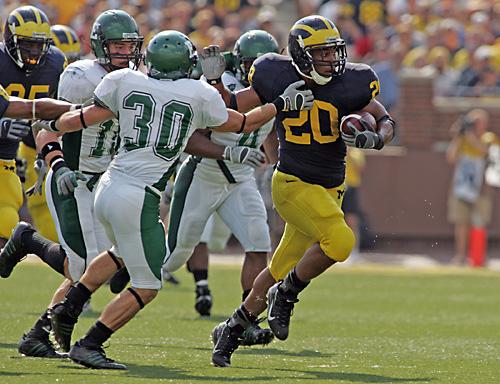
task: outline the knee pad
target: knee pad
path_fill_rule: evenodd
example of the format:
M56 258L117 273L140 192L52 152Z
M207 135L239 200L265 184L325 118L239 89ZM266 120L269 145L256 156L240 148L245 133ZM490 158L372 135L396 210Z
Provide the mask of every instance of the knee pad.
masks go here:
M344 222L342 225L338 225L330 231L330 235L326 238L320 241L320 246L327 256L333 260L337 262L342 262L346 260L349 256L354 246L355 242L355 237L353 231Z

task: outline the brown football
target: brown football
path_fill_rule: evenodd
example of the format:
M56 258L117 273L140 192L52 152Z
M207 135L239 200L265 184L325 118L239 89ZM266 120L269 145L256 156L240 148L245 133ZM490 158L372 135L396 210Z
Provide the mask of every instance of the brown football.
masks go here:
M349 135L354 135L353 128L355 128L359 131L365 131L365 126L359 121L362 120L367 123L371 130L375 132L377 127L376 119L368 112L359 111L348 115L344 116L341 121L340 128L343 133Z

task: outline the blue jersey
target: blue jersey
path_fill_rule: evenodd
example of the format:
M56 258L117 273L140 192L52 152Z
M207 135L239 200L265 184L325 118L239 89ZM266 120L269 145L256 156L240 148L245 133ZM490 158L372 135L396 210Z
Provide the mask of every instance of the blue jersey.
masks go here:
M347 63L345 73L333 79L325 85L309 85L315 98L313 109L306 111L279 112L276 118L276 127L279 139L279 158L278 169L282 172L296 176L305 182L320 185L326 188L333 188L342 184L345 176L345 162L346 148L339 133L339 123L342 117L365 107L379 92L379 81L373 70L366 64ZM293 65L290 57L268 52L255 61L249 75L252 88L256 91L263 103L272 102L292 83L302 79Z
M0 43L0 84L9 95L27 99L36 99L46 97L55 97L57 94L57 89L60 75L64 69L66 61L64 54L58 48L51 46L42 65L28 75L16 65L9 55L5 47L4 43ZM14 159L20 142L6 139L0 139L0 159ZM25 143L34 148L34 140L32 135L29 135Z
M9 96L3 87L0 86L0 118L2 118L9 105Z

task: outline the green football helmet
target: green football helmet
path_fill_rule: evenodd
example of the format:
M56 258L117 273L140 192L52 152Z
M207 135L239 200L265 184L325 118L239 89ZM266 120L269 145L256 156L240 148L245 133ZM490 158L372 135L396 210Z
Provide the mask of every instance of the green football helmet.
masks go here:
M233 54L235 59L235 68L240 81L246 86L248 86L248 74L253 63L256 58L264 54L271 52L278 53L278 44L275 38L267 32L262 30L251 30L240 36L240 37L236 42L233 50Z
M139 35L138 27L135 21L127 12L120 10L107 10L99 15L94 22L90 36L91 48L100 64L110 67L113 70L121 68L111 64L112 59L128 59L128 61L133 63L134 69L137 69L142 58L141 49L143 41L143 37ZM109 42L113 41L128 42L135 42L136 44L132 53L128 54L111 54L109 51Z
M160 79L168 79L175 80L183 78L189 78L193 69L197 62L197 57L196 50L194 46L187 36L180 32L172 30L167 30L159 33L154 36L149 43L146 50L145 61L148 71L148 75L153 78Z

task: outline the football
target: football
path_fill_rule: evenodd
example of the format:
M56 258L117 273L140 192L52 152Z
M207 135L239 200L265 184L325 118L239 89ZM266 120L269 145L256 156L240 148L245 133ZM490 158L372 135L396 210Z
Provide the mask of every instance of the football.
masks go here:
M367 112L360 111L345 116L341 119L340 128L343 133L347 135L354 135L354 127L359 131L363 131L367 128L359 120L363 120L372 131L376 131L377 124L375 118L371 114Z

